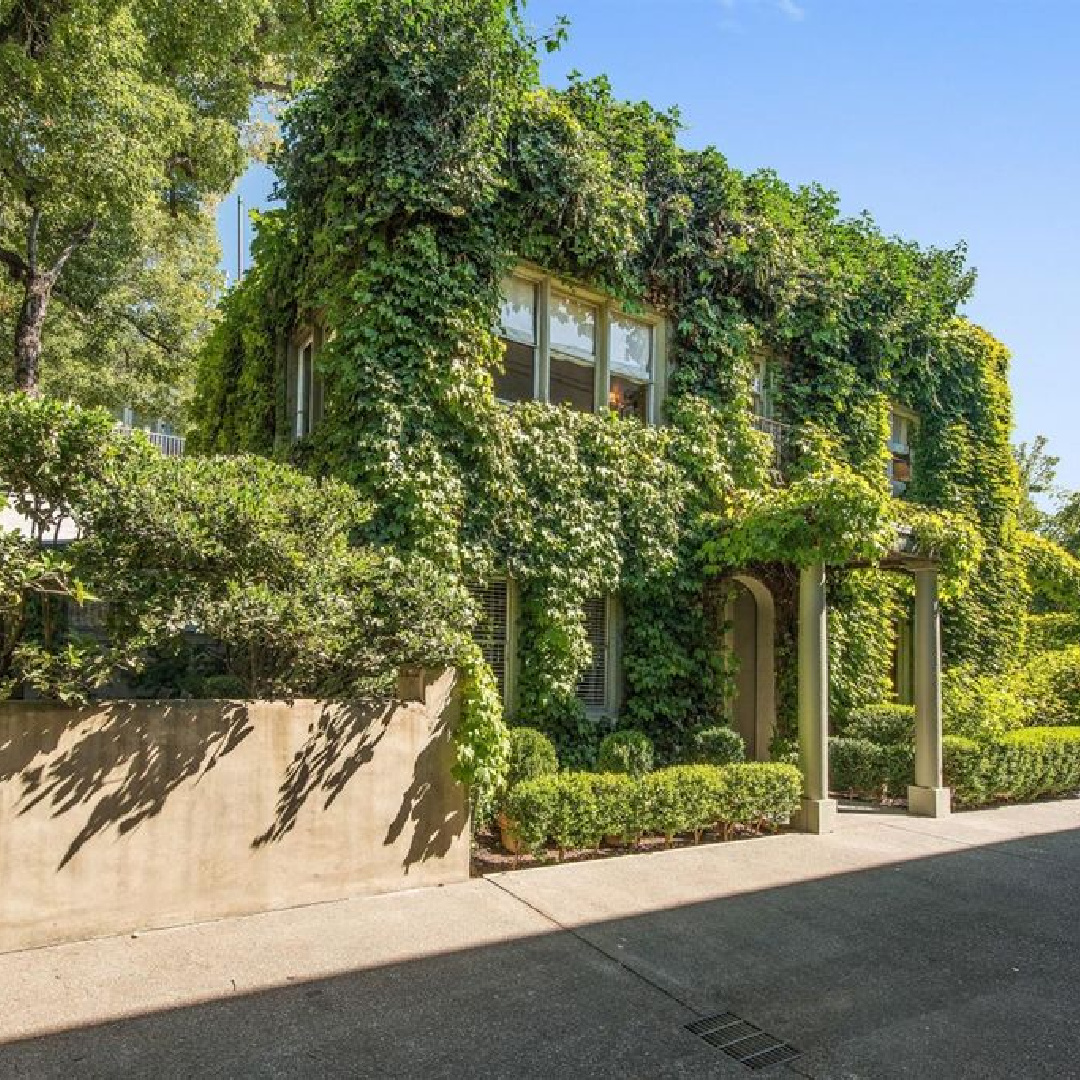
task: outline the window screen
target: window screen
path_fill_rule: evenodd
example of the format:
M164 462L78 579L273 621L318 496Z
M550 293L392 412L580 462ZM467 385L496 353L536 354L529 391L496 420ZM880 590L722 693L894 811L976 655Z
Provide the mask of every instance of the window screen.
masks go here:
M581 678L577 688L577 696L585 705L587 709L603 710L607 705L607 692L608 626L606 601L603 597L587 600L584 606L585 627L592 650L592 662Z
M476 586L469 589L479 610L479 619L472 632L473 638L493 672L497 682L500 696L505 701L507 664L508 616L508 593L506 581L493 581L483 587Z

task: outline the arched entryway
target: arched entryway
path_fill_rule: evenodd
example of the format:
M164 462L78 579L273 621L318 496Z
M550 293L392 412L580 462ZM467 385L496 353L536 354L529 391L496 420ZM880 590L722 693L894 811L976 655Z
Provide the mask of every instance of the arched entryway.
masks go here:
M774 641L775 633L775 610L771 592L760 580L747 575L733 575L734 592L729 601L728 612L728 646L738 665L731 709L733 727L743 736L748 760L768 761L770 744L775 730L776 708Z

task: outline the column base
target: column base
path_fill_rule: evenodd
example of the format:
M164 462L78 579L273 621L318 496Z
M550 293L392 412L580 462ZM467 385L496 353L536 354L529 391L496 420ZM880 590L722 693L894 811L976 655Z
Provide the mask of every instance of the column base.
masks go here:
M830 799L810 799L802 798L800 808L793 817L792 822L795 828L802 832L818 835L833 832L836 827L838 812L838 805L836 800Z
M934 787L908 786L908 813L912 815L933 818L941 818L951 815L951 790L947 787Z

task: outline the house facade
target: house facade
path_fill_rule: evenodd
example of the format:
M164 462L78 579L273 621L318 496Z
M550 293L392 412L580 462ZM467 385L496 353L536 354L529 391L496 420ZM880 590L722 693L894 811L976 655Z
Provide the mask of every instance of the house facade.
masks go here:
M513 58L525 45L512 22L484 24L501 83L478 82L478 46L444 33L440 50L413 50L395 36L433 32L420 24L359 31L326 81L295 106L278 166L286 207L263 220L255 269L226 302L226 317L207 347L200 379L197 446L274 453L352 481L372 502L371 540L432 563L474 596L475 634L510 717L549 731L568 765L587 762L591 740L615 722L647 731L663 759L676 759L698 729L731 722L756 758L799 752L807 782L807 825L825 827L830 816L826 736L863 704L911 700L919 713L916 807L942 810L940 664L1007 665L1019 635L1023 605L1014 540L1017 491L1009 448L1008 356L992 338L957 315L972 279L958 251L934 251L882 236L866 219L842 220L829 193L787 187L771 174L741 175L714 150L683 150L671 115L617 101L603 82L546 91ZM386 59L406 55L409 78Z

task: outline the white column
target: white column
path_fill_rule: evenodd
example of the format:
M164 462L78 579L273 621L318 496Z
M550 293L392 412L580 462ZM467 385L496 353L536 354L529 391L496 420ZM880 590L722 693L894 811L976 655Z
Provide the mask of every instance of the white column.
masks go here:
M914 691L916 715L915 758L915 785L908 788L908 811L915 816L940 817L948 815L951 807L950 790L943 786L942 765L942 739L940 613L937 569L921 569L914 572L915 583L914 654Z
M837 803L829 797L828 772L828 656L827 645L825 567L821 564L815 564L800 570L798 650L798 712L800 764L803 776L803 796L797 824L802 831L814 833L831 832L835 826Z

